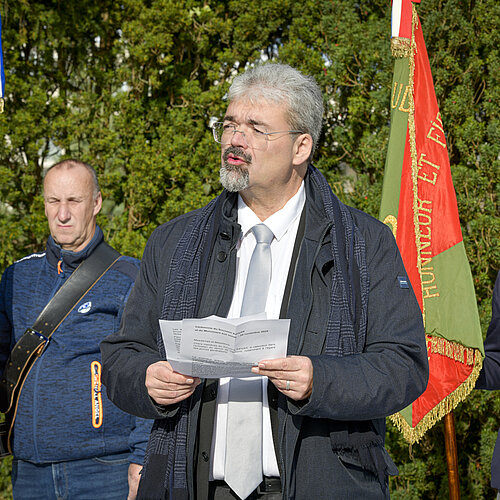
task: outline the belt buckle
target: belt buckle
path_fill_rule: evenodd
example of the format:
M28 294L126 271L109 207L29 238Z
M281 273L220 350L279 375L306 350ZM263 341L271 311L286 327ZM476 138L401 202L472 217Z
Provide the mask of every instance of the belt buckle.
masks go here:
M265 477L264 479L257 488L257 493L264 495L270 493L281 493L281 483L280 478L276 477Z

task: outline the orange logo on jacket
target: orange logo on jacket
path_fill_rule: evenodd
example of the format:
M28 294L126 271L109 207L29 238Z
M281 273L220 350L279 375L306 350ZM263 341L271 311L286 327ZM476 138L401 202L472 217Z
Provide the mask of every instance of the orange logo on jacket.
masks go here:
M98 428L102 425L103 419L102 399L101 392L101 364L94 360L91 364L91 386L92 408L92 424L94 428Z

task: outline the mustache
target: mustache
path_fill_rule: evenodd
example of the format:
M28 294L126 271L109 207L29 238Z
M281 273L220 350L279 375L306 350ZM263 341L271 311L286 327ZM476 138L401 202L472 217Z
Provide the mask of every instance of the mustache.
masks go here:
M223 158L224 162L227 162L229 156L232 155L237 156L243 159L246 163L251 163L252 159L251 155L246 153L242 148L234 146L230 146L224 151Z

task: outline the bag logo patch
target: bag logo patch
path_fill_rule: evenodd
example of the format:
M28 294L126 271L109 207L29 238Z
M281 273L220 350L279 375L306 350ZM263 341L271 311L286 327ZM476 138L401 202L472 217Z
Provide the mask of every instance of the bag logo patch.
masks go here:
M90 311L90 310L92 306L92 302L90 301L83 303L78 309L78 313L84 314Z

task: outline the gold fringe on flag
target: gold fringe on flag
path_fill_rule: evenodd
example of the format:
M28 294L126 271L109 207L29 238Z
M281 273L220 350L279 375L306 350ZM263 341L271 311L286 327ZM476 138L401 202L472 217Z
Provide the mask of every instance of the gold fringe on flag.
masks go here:
M429 352L439 354L447 357L455 361L457 361L470 366L474 364L475 360L475 349L465 347L460 344L448 341L441 337L437 337L426 335L426 339L430 344L428 348Z
M412 55L412 51L411 42L409 39L400 37L395 37L391 39L391 50L393 57L398 58L407 58Z
M450 357L449 353L460 352L461 348L467 353L467 365L471 355L473 358L473 368L469 377L456 389L441 401L420 420L414 428L410 426L404 418L398 413L394 414L389 417L392 422L402 434L404 439L411 445L419 441L425 433L445 416L452 411L462 402L463 402L474 388L478 377L482 368L483 362L482 355L479 349L475 349L465 348L459 344L439 338L440 345L444 346L444 353L442 354L455 360L454 353Z
M408 126L410 150L410 154L412 162L411 172L413 197L413 202L414 224L415 240L417 247L417 269L420 277L422 274L422 266L420 242L421 240L420 228L418 216L418 173L419 169L416 142L415 113L414 86L415 60L415 55L417 48L415 38L415 29L418 24L418 19L415 6L412 3L412 31L411 40L408 40L410 49L409 62L409 103ZM421 297L423 322L425 327L425 303L423 297L423 284L420 291Z

